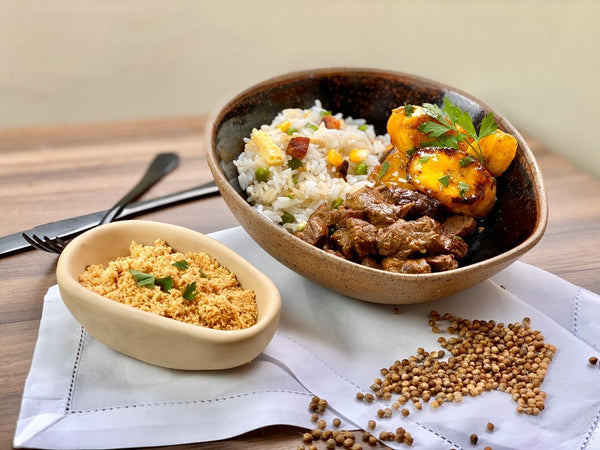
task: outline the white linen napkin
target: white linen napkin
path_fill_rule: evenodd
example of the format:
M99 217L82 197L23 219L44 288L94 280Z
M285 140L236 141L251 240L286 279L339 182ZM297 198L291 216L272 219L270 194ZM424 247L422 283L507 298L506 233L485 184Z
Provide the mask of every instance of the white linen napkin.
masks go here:
M371 418L379 424L373 434L402 426L414 436L414 449L473 448L468 436L478 433L481 448L488 445L495 449L600 449L600 369L587 363L590 356L597 354L600 335L600 297L539 269L517 262L491 279L451 297L420 305L398 306L398 314L392 313L392 306L367 303L333 293L292 272L265 253L240 227L211 235L253 263L276 283L282 293L282 312L279 330L265 351L253 362L235 369L212 372L186 372L152 366L113 351L87 334L64 307L56 285L50 288L45 298L37 345L26 384L14 441L15 447L70 449L150 446L219 440L269 425L284 424L314 428L308 405L313 394L328 400L329 407L324 419L330 424L334 417L342 418L341 428L364 429ZM369 404L355 400L357 391L367 392L381 369L413 354L419 346L429 351L441 349L427 322L431 308L465 318L515 322L530 316L532 328L538 329L557 350L542 387L547 393L546 409L537 416L519 415L509 394L493 391L434 409L425 404L421 412L412 408L409 418L396 413L389 419L377 419L376 410L390 406L386 401ZM488 421L496 424L493 433L484 430ZM385 443L403 449L404 444Z

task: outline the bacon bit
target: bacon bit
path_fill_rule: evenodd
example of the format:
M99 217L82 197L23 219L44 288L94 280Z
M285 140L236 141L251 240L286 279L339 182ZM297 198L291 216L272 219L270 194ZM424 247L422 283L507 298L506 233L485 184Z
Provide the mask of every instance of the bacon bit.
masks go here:
M310 142L310 138L302 136L298 137L294 137L290 140L286 149L286 153L292 156L293 159L303 159L307 152Z
M326 128L331 129L340 129L341 127L341 121L333 116L329 115L323 118Z
M349 163L348 160L345 160L338 166L337 171L337 175L345 180L348 172Z

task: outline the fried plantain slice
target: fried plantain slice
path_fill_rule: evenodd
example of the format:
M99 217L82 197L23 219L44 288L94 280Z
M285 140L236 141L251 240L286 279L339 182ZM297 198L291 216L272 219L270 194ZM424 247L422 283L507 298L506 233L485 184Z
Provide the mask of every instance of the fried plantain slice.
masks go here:
M478 217L485 217L491 210L496 200L496 187L495 180L484 166L464 151L448 148L425 148L415 152L409 159L407 167L407 176L409 181L420 191L442 203L450 212Z

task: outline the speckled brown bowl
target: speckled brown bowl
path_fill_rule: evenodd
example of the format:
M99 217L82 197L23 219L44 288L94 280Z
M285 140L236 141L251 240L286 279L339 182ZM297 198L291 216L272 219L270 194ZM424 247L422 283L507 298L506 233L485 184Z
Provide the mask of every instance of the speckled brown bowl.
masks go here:
M541 175L531 150L515 128L506 120L474 97L444 84L406 74L370 69L334 68L295 72L267 80L244 91L225 104L212 118L212 125L207 133L209 165L222 195L232 212L252 238L271 255L292 270L330 289L355 298L377 303L399 304L430 301L456 293L488 278L507 266L531 248L542 238L547 222L547 202ZM253 209L237 181L237 171L232 162L244 148L243 137L249 137L253 128L271 122L278 112L289 107L310 108L318 98L326 109L356 118L363 118L374 125L378 134L386 134L386 123L392 109L407 102L413 104L428 102L440 104L446 96L472 115L476 125L486 113L493 111L500 128L514 135L518 142L517 155L508 170L498 179L497 202L492 212L483 223L484 231L469 242L469 253L456 270L429 274L397 274L370 268L339 258L304 242Z

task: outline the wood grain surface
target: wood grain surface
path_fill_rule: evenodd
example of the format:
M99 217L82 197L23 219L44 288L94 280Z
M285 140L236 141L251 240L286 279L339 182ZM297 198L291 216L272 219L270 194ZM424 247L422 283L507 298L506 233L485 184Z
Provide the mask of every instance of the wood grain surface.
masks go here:
M176 151L181 157L180 166L146 194L144 198L160 196L198 185L212 178L204 157L205 118L200 117L185 118L128 123L83 125L0 131L0 236L18 232L40 224L108 208L138 181L154 154L166 150ZM521 259L596 293L600 293L600 181L543 148L535 140L528 138L543 173L549 201L549 225L541 242ZM30 251L0 259L0 340L2 350L0 372L0 448L10 448L18 415L24 383L29 370L38 330L44 293L55 283L56 256L38 251ZM206 233L238 225L221 198L217 196L147 214L140 218L173 223ZM277 426L258 430L226 441L180 446L175 448L222 449L293 449L301 444L301 428Z

